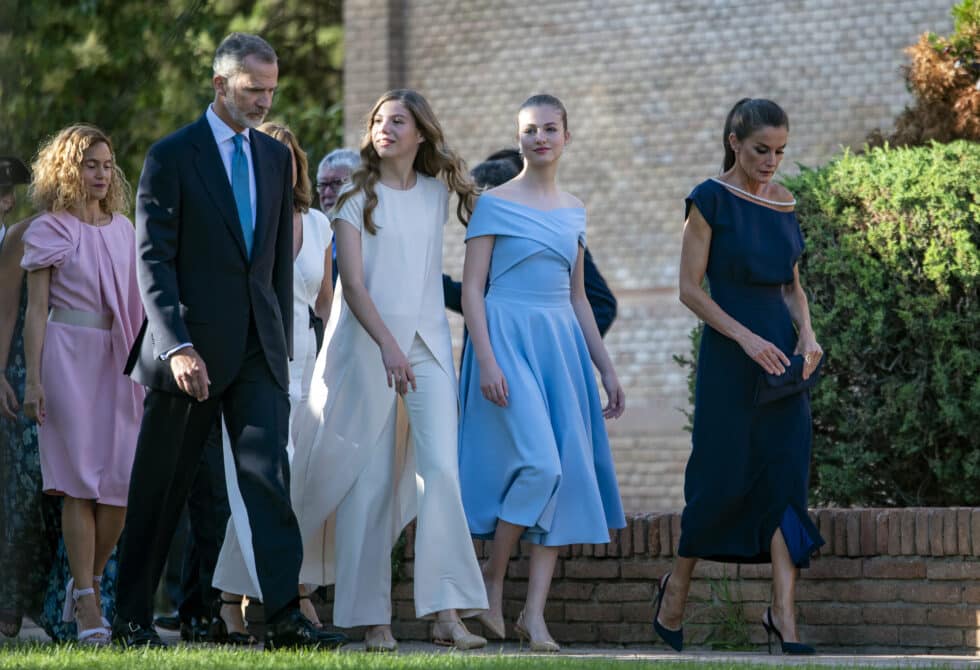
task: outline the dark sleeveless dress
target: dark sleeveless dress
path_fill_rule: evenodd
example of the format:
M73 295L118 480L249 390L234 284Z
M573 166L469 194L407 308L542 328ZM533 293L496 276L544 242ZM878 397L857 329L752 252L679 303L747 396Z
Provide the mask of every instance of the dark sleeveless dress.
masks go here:
M812 435L809 395L805 392L755 407L754 390L762 370L738 344L705 324L698 356L692 451L686 470L685 501L678 554L682 556L741 563L769 562L771 538L780 527L795 565L806 568L812 555L824 542L807 513L808 475ZM686 199L686 213L695 204L713 231L706 270L711 296L726 313L791 356L798 337L782 294L783 285L793 282L793 270L805 246L795 213L782 212L738 196L712 179L698 185Z

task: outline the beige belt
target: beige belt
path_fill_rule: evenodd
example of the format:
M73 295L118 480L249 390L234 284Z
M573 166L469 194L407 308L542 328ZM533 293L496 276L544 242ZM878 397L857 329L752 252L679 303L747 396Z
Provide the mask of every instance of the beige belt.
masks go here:
M110 313L96 313L56 307L50 309L48 321L83 327L94 328L102 330L111 330L113 322L113 315Z

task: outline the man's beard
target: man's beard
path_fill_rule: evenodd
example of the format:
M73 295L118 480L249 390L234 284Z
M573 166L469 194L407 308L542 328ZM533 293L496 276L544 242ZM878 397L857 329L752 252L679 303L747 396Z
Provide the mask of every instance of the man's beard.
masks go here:
M233 99L233 96L225 94L225 106L229 115L235 123L245 128L255 128L262 124L265 115L263 114L262 118L255 120L252 119L237 106Z

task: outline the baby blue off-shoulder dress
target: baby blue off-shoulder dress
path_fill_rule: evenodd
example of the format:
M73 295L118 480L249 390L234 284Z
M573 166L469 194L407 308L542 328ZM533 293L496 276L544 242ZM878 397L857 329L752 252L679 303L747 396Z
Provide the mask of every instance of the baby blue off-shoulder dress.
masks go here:
M472 346L465 348L460 381L461 409L459 455L462 498L471 534L484 540L493 537L498 519L527 528L523 539L548 546L609 542L609 530L626 527L598 390L584 335L571 304L571 273L581 246L585 245L585 209L577 208L541 210L486 194L480 197L468 227L466 239L495 235L485 304L491 347L509 387L508 407L500 407L485 399L480 390L479 369Z

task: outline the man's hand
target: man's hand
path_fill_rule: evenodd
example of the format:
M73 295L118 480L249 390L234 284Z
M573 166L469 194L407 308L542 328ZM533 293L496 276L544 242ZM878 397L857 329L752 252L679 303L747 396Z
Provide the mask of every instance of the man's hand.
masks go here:
M178 387L183 391L200 402L206 401L209 396L209 388L210 382L205 364L203 360L193 347L188 347L179 350L169 357L171 369Z

